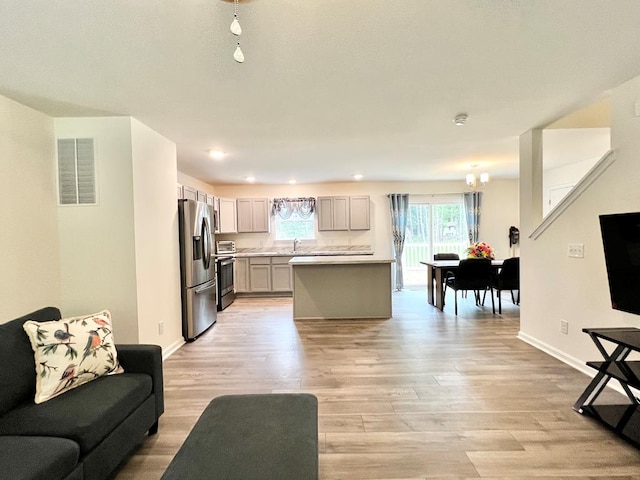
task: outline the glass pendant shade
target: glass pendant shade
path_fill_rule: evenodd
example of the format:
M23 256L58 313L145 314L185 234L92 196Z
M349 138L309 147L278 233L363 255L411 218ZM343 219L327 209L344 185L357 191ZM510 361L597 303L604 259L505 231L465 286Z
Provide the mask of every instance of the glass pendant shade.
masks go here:
M234 35L239 36L242 34L242 29L236 15L234 18L230 26L230 30Z
M466 175L466 181L467 185L471 186L475 185L475 175L472 173Z
M239 63L243 63L245 59L239 43L238 42L237 47L233 55L233 58Z

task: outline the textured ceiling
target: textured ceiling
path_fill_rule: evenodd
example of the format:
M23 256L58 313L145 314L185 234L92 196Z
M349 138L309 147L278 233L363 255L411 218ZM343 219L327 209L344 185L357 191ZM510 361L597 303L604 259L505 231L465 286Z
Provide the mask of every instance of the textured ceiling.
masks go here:
M241 183L249 175L264 183L349 181L355 172L372 181L436 180L461 178L471 163L478 163L494 177L517 177L518 135L533 127L544 125L602 98L610 89L640 74L640 0L253 0L240 3L241 45L247 61L240 65L232 59L236 39L229 31L234 4L221 0L1 0L0 5L0 93L54 116L131 115L177 144L179 170L209 183ZM461 111L470 115L466 127L456 127L451 119ZM228 155L218 162L207 156L210 149L223 149Z

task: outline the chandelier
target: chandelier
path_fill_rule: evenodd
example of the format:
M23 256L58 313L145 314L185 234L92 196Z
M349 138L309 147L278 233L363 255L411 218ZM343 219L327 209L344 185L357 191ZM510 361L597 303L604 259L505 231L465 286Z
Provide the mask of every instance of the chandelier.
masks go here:
M473 172L466 175L466 183L473 191L477 191L483 188L489 181L489 174L485 172L477 174L476 170L479 166L478 164L474 164L470 166L473 170Z

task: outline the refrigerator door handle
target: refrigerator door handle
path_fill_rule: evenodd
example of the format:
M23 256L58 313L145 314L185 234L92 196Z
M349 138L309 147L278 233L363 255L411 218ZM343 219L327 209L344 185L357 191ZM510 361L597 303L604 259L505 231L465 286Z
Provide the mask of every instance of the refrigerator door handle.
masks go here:
M211 262L211 234L208 220L205 216L203 219L202 229L203 245L203 264L205 269L209 269Z
M200 286L195 288L194 291L197 295L198 294L216 287L216 280L214 279Z

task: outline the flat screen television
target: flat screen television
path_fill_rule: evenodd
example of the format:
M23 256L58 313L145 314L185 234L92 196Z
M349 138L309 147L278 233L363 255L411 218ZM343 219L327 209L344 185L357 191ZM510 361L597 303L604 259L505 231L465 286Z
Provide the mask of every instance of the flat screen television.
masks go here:
M635 314L640 314L640 212L618 214L600 215L600 223L612 308Z

